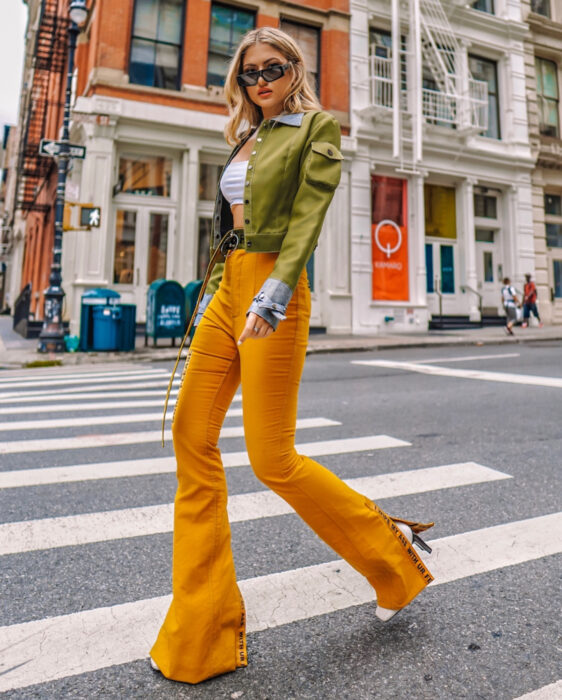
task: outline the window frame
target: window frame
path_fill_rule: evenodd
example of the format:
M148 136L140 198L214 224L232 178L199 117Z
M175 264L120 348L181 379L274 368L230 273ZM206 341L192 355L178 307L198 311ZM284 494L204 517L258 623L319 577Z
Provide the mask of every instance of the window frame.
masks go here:
M153 43L155 45L176 46L179 48L178 55L178 68L175 91L181 91L185 43L185 26L186 20L187 2L182 1L181 18L180 43L179 44L149 39L135 35L135 22L138 3L139 0L134 0L128 51L128 69L127 73L130 84L145 87L150 87L158 89L170 90L173 88L162 87L155 85L147 85L143 83L136 83L131 80L131 57L134 39ZM166 2L166 0L153 0L160 6L160 2Z
M491 10L483 9L474 6L480 1L478 0L473 0L473 1L470 6L472 9L489 14L495 15L496 14L494 0L486 0L490 3L491 7Z
M502 129L500 108L501 88L499 77L499 62L498 60L477 54L469 53L468 56L468 64L470 72L473 73L470 64L472 59L493 65L495 74L496 92L491 94L488 81L486 81L488 86L487 97L488 95L488 106L490 103L490 96L494 95L496 99L496 118L497 136L490 135L486 132L478 132L481 137L497 140L502 140ZM488 131L490 130L490 119L488 119ZM478 81L482 78L474 76ZM490 116L489 110L487 115Z
M559 215L546 213L546 196L552 196L560 198L562 207L562 191L544 191L544 210L545 232L545 239L546 245L549 250L559 251L562 247L562 213ZM560 227L560 232L558 235L558 241L560 245L549 244L549 240L547 232L547 228L548 224Z
M560 77L561 69L557 61L541 56L535 55L535 75L538 113L539 119L539 123L538 127L540 135L549 138L555 138L560 139L561 135L561 130L560 95L561 91L560 86ZM540 63L548 63L555 67L555 83L557 91L557 99L544 97L543 92L539 93L538 86L538 69ZM545 122L541 122L542 110L542 101L556 102L556 112L557 118L556 131L555 135L549 134L541 130L541 125ZM541 67L541 84L543 72Z
M540 16L545 17L549 19L552 19L552 10L551 1L549 0L545 0L543 1L547 3L547 8L546 13L540 12L534 7L534 0L530 0L531 9L531 13L532 12Z
M287 23L303 27L309 29L315 30L317 34L317 53L316 78L317 76L316 85L316 96L320 98L322 82L321 78L322 38L322 31L323 27L311 24L286 16L281 16L279 19L279 28L283 31L283 23Z
M240 11L245 12L253 16L254 23L252 28L256 29L257 17L257 10L255 9L219 0L210 0L209 29L206 58L207 58L206 74L205 78L207 87L216 88L221 88L224 86L209 82L209 58L211 53L212 14L214 6L220 6L235 11Z

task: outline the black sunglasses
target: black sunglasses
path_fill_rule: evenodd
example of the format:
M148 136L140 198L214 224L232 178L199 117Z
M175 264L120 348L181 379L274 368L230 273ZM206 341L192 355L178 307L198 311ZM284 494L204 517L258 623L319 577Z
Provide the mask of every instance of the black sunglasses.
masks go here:
M287 63L282 65L278 64L271 65L264 69L260 70L253 70L237 75L237 81L239 85L245 87L257 85L260 76L267 82L272 82L282 77L291 64L290 62Z

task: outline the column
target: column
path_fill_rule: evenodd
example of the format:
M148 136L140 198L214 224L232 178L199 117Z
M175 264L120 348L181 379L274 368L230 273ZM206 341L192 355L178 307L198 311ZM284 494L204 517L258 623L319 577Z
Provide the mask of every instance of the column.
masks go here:
M427 287L425 253L425 220L424 197L424 181L425 173L417 175L412 175L408 183L411 190L409 199L410 203L409 232L410 258L414 272L411 300L415 304L421 306L427 306Z
M469 315L471 321L480 321L479 297L471 290L478 291L478 282L476 264L476 251L474 217L474 195L473 188L477 181L468 178L461 183L459 188L460 192L461 215L460 224L460 240L463 246L464 270L464 275Z

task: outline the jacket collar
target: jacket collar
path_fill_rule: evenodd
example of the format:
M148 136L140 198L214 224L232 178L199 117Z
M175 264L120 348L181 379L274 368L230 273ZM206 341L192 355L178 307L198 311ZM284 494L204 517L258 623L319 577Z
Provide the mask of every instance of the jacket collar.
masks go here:
M276 121L283 124L291 126L300 127L304 116L304 112L297 113L283 114L276 116L271 119L272 121Z

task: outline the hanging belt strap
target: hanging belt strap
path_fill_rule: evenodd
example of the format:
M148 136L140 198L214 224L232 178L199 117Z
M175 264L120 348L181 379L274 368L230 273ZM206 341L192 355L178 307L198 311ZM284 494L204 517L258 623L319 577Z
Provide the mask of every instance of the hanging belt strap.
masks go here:
M180 361L182 351L193 326L199 306L204 294L213 270L216 263L221 256L228 257L229 253L236 249L239 241L239 237L236 233L229 231L224 235L219 244L212 254L192 315L185 334L180 345L176 360L169 382L166 395L162 420L162 447L164 447L165 420L171 391L176 371Z

